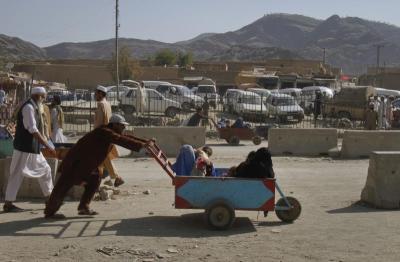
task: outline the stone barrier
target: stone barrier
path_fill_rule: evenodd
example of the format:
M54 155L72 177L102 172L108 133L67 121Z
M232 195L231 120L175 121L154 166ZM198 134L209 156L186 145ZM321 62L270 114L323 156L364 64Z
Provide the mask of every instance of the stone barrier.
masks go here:
M377 208L392 209L396 209L400 207L400 151L382 152L377 151L371 153L370 157L367 180L364 188L361 194L361 200Z
M133 131L126 131L140 138L156 138L156 143L168 157L175 157L179 151L180 147L185 144L189 144L196 148L205 145L206 141L206 135L205 128L201 127L135 127ZM144 156L145 152L143 151L138 153L136 152L132 152L131 156Z
M311 156L328 155L333 150L337 148L338 140L338 134L336 129L306 129L298 128L294 129L288 128L270 128L268 135L268 147L273 155L298 155Z
M38 181L37 179L24 177L23 181L17 195L18 198L42 198L44 197ZM12 158L6 158L4 159L0 159L0 190L1 196L5 196L5 192L6 190L10 167ZM55 179L58 166L58 159L46 159L50 166L51 167L53 180Z
M400 151L400 131L374 131L352 130L350 131L344 131L341 152L341 157L346 158L352 158L369 157L372 151Z

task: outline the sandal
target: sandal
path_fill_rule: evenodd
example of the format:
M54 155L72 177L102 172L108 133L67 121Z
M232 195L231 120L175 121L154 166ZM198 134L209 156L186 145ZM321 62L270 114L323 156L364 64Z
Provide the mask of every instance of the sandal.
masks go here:
M90 215L88 216L98 215L99 213L93 210L89 209L81 209L83 210L78 210L78 215Z
M118 187L126 182L120 177L117 177L114 182L114 187Z
M23 209L18 207L12 204L4 204L3 209L3 210L5 213L14 212L14 213L18 212L22 212L25 210Z

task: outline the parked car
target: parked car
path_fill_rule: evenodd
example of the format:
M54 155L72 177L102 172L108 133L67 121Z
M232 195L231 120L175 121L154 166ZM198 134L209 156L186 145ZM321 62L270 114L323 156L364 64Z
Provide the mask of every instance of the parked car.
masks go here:
M171 85L171 83L164 81L142 81L144 84L145 88L156 89L158 86L163 85Z
M234 89L229 89L226 95L224 102L224 107L229 109L230 112L244 117L254 119L254 118L261 119L265 119L267 115L267 109L259 95L253 92L246 91Z
M77 100L79 101L80 100L84 100L89 101L94 100L94 96L92 96L93 93L88 90L84 89L76 89L74 92L75 95Z
M301 122L304 118L304 111L297 102L294 97L286 94L276 93L271 93L267 100L267 108L269 116L273 118L279 119L280 122L286 122L294 120Z
M244 90L234 89L228 89L225 93L223 97L223 110L224 112L233 113L233 105L237 103L237 99L239 95Z
M284 89L275 89L270 92L276 93L285 94L292 96L299 104L302 98L302 90L298 88L286 88Z
M195 87L192 89L195 94L203 98L207 97L208 101L212 107L216 108L220 98L217 92L216 87L215 85L200 85L196 87Z
M181 110L180 104L177 102L166 98L161 94L157 91L153 89L145 89L147 97L147 104L145 108L145 112L154 113L162 113L168 117L175 117L177 113ZM135 107L136 103L136 96L137 88L131 88L122 98L120 104L121 109L123 110L124 114L132 114L137 111Z
M117 87L115 86L108 86L107 89L107 99L110 100L116 100L117 98ZM119 85L119 98L122 98L124 95L131 87L127 86Z
M263 101L265 105L266 104L267 98L271 95L271 91L263 88L249 88L247 89L246 90L246 91L253 92L259 95L259 97L260 95Z
M177 85L173 85L169 84L171 85L160 85L155 89L167 98L177 102L180 103L181 106L184 111L189 111L193 108L202 106L204 102L204 99L199 96L195 95L192 91L185 86Z
M139 87L140 85L140 83L136 81L132 80L123 80L122 79L121 84L128 87Z
M400 110L400 98L397 99L392 102L392 105L394 109Z
M75 101L76 99L76 95L75 97L74 93L64 89L53 89L48 92L47 93L46 100L47 102L51 102L52 101L54 96L56 95L60 96L62 102L63 101Z

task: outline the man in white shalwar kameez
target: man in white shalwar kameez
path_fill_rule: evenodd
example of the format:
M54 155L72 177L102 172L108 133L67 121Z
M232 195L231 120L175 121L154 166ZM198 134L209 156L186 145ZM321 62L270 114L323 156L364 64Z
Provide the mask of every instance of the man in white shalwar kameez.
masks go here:
M147 97L144 84L142 81L141 83L137 90L136 95L136 111L137 115L143 116L146 108L147 102Z
M5 199L5 203L3 207L4 212L18 212L23 210L12 204L16 199L17 194L24 177L37 178L44 196L47 197L50 195L53 188L53 183L51 173L51 169L40 150L41 145L47 148L55 155L56 153L54 149L47 141L39 131L43 127L42 118L40 115L39 106L45 100L46 90L42 87L32 88L31 97L20 108L17 114L17 123L14 144L14 148L6 192Z

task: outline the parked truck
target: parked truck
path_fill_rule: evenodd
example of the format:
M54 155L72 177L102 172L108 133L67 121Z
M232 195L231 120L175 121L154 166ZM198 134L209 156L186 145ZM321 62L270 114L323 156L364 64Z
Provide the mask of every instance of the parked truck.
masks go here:
M376 92L374 87L368 86L356 86L354 87L344 87L337 93L334 96L331 100L327 101L322 101L322 112L324 117L345 118L352 120L356 120L363 121L365 118L365 114L369 101L370 97L375 96Z

